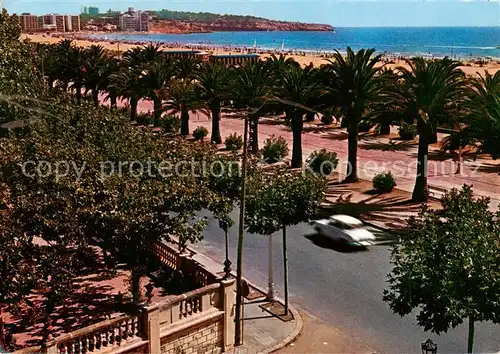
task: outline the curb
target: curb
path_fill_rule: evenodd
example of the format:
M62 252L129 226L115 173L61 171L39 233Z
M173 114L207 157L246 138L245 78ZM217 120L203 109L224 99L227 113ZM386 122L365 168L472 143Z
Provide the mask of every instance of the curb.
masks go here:
M296 325L294 329L291 334L290 334L278 343L259 352L256 354L267 354L272 353L284 347L295 340L301 332L303 327L303 321L302 317L297 309L293 305L289 304L289 309L293 316L296 321ZM246 278L242 278L247 282L247 284L251 287L255 289L264 294L268 293L266 290L249 282ZM284 300L275 296L274 301L280 302L284 307ZM232 270L231 275L236 279L236 273ZM209 258L211 257L205 256Z

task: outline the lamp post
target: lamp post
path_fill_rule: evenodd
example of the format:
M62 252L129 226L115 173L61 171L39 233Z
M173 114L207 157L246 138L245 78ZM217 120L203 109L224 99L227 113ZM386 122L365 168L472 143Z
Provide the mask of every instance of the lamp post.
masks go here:
M436 354L437 352L437 344L435 343L430 339L428 339L428 340L421 344L421 346L422 354Z
M224 270L224 279L226 280L230 278L231 272L231 262L229 259L229 241L228 237L229 221L225 219L221 219L220 221L219 219L219 226L224 230L225 236L225 258L223 272Z

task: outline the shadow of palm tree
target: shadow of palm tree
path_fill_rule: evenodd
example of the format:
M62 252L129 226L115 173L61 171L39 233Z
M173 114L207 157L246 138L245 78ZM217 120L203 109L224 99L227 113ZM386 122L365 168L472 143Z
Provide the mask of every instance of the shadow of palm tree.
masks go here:
M324 138L328 139L341 141L346 140L348 139L348 135L346 132L342 131L329 131L328 134L325 135Z
M317 124L319 125L314 125L304 126L303 128L303 132L306 133L321 133L328 132L332 130L332 127L329 125Z
M359 147L365 150L370 150L391 151L407 151L414 147L415 147L419 144L412 142L404 141L396 143L392 140L389 143L379 142L376 141L362 144Z
M275 118L277 119L271 118L261 118L259 121L259 125L268 125L272 126L283 125L285 124L285 121L283 119Z
M333 214L345 214L371 222L375 222L384 223L386 228L395 229L401 229L406 227L406 220L410 214L416 214L419 210L421 204L412 202L410 199L400 196L392 196L389 194L368 194L363 200L355 202L351 202L351 198L354 192L351 187L350 190L346 184L330 184L327 188L327 202L322 206L318 212L318 216L326 217Z
M487 173L496 173L500 175L500 164L482 163L478 168L477 170L478 172Z

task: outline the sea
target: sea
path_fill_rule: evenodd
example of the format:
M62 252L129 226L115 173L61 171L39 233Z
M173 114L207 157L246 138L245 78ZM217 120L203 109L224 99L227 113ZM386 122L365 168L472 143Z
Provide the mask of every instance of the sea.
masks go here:
M256 48L260 50L275 50L313 52L332 52L336 50L344 52L348 45L354 49L369 48L374 48L381 53L405 56L416 56L451 57L456 59L479 58L500 58L500 27L409 27L405 28L385 27L368 28L368 27L357 28L339 27L333 32L283 32L279 31L259 32L224 32L181 34L119 34L121 33L92 35L92 37L101 39L146 42L173 43L181 45L200 45L218 47L227 47Z

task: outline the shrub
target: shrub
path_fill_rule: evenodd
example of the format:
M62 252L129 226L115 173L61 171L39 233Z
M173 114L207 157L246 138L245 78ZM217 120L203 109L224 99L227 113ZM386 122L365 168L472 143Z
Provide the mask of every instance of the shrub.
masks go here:
M145 113L138 113L137 116L136 121L137 119L137 125L148 125L152 124L153 119L152 115Z
M168 133L174 134L178 133L181 124L180 119L173 115L167 115L162 117L160 121L160 125L163 130Z
M329 125L333 123L333 116L331 115L323 115L321 118L321 122L326 125Z
M373 187L376 191L380 193L384 193L391 192L396 185L396 182L390 171L389 172L381 173L375 176L372 181L373 185Z
M318 151L314 151L310 156L308 160L308 164L310 169L317 173L327 176L331 174L334 169L336 169L338 162L337 153L328 151L325 149L323 149Z
M398 130L399 136L404 140L414 140L418 133L416 125L412 124L409 124L405 122L402 122Z
M288 144L283 137L277 137L273 135L270 138L266 139L262 153L264 160L268 163L273 163L281 161L285 156L287 156L289 151Z
M462 148L466 146L471 144L470 134L468 129L464 129L461 133L454 132L452 133L447 137L443 139L443 141L441 149L443 151L455 151L460 149L460 145L462 145Z
M226 149L230 151L239 151L243 146L243 139L241 135L236 135L238 134L234 133L228 136L225 140Z
M358 131L361 133L369 132L372 127L373 127L373 124L367 121L363 120L359 123L358 127Z
M193 137L197 140L201 140L208 135L208 130L203 126L198 126L193 132Z

